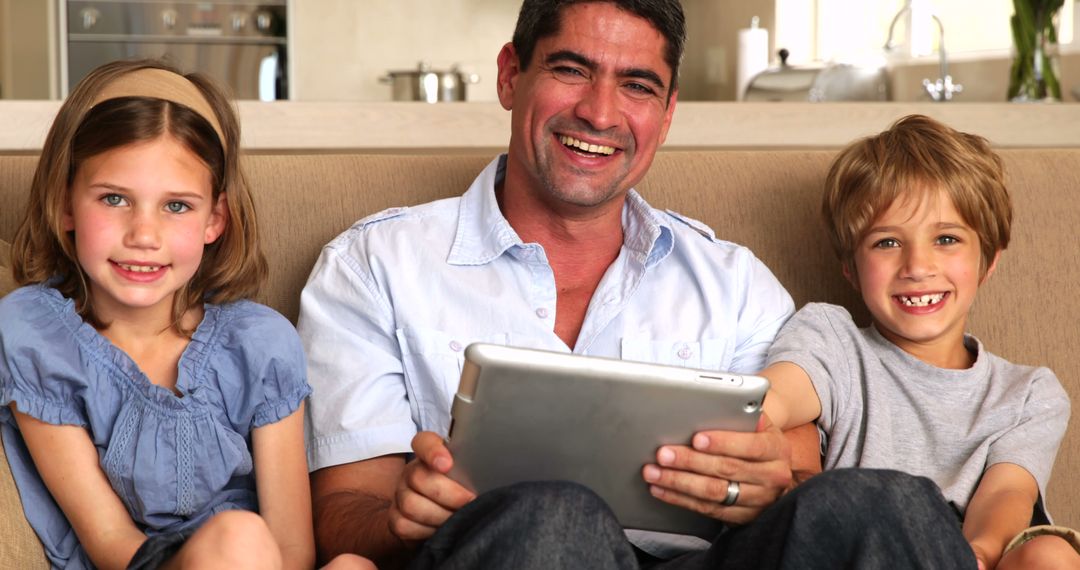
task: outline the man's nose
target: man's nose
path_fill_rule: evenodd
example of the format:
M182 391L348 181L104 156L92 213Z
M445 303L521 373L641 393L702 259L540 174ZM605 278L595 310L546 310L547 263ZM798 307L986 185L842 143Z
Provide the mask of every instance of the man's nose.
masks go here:
M616 83L612 80L601 79L590 84L576 107L576 113L578 118L586 122L594 131L605 131L614 127L618 126L621 114Z

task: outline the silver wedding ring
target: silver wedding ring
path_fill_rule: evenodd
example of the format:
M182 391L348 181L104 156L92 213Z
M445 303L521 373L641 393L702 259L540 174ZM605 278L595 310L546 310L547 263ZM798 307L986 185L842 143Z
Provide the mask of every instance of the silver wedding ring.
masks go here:
M740 486L739 482L731 480L728 485L727 493L724 499L721 503L724 506L730 506L735 504L738 499L740 492Z

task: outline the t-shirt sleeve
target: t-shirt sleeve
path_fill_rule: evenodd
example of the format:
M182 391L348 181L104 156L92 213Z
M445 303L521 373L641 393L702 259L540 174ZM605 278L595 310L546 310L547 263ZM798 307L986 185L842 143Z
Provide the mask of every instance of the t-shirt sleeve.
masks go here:
M828 432L837 418L842 416L850 391L858 383L849 381L851 377L850 364L847 357L853 349L850 336L858 331L849 314L841 307L811 302L798 311L783 327L769 351L767 361L769 365L780 362L790 362L800 367L810 378L821 404L821 415L817 421L820 427Z
M0 300L0 407L0 419L7 421L11 418L9 405L14 402L19 411L44 422L56 425L87 425L83 402L94 376L85 363L93 358L80 348L70 327L82 322L73 312L67 315L56 312L56 305L66 301L60 298L50 299L42 286L31 286L18 289Z
M1042 496L1046 497L1046 489L1060 444L1066 431L1070 413L1070 403L1068 395L1053 372L1044 367L1033 370L1026 399L1015 425L990 445L986 467L999 463L1014 463L1029 471L1037 481Z
M290 322L272 309L253 303L245 302L232 308L240 315L229 325L230 330L225 340L216 367L218 372L236 376L220 379L222 383L237 382L249 387L223 391L242 395L248 405L233 405L241 413L246 409L251 410L251 427L255 428L282 420L297 410L310 391L307 379L305 358L298 335Z

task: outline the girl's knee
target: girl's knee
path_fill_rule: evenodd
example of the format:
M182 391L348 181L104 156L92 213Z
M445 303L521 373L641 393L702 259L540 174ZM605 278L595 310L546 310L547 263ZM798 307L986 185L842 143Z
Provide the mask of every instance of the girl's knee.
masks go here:
M332 559L329 563L322 567L322 570L376 570L376 565L368 559L354 554L343 554Z
M1059 569L1080 570L1080 555L1072 545L1064 539L1058 536L1048 535L1037 536L1015 548L1006 554L997 566L998 570L1026 570Z
M245 511L225 511L212 517L191 537L180 553L184 562L181 566L196 568L278 568L281 564L280 551L273 536L265 522L258 514Z

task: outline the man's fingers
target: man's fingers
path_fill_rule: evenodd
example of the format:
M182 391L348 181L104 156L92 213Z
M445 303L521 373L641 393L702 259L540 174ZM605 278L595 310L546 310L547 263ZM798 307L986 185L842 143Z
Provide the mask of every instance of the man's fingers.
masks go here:
M419 433L412 439L412 449L417 458L439 473L448 473L453 464L452 457L443 440L437 433L424 431Z
M682 446L662 446L657 453L657 464L666 468L695 473L711 477L773 487L786 487L791 483L790 459L748 460L730 456L716 455Z
M728 495L730 479L705 476L685 471L665 469L655 465L647 465L643 470L643 475L646 481L651 484L655 496L655 490L670 491L681 497L699 502L710 510L721 505ZM778 496L778 489L735 479L739 484L739 492L734 506L762 508L772 504ZM703 512L701 508L694 508L699 512Z
M759 462L770 461L780 459L789 461L791 456L790 445L781 432L763 414L762 419L764 430L756 432L706 431L693 435L692 447L701 452Z
M750 506L742 505L742 495L740 491L740 499L736 504L729 506L687 495L674 490L653 485L650 489L650 493L658 499L667 503L694 511L731 524L744 524L753 520L762 512L765 506Z

